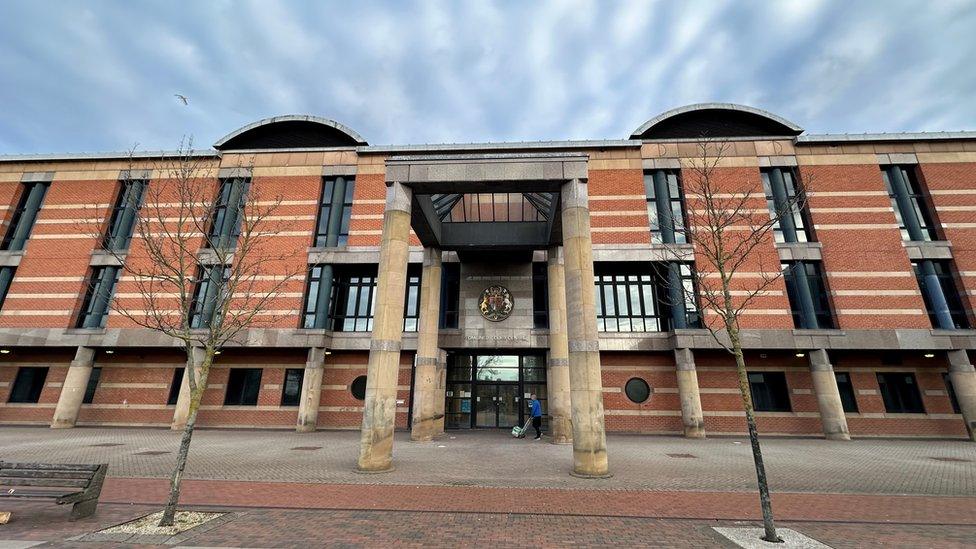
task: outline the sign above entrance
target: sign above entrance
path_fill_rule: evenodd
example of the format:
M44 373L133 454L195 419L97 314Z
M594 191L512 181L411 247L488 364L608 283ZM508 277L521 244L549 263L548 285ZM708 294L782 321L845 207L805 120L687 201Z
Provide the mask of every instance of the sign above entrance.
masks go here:
M514 300L508 289L500 285L491 285L483 291L479 305L481 313L487 320L494 322L499 322L508 318L514 306Z

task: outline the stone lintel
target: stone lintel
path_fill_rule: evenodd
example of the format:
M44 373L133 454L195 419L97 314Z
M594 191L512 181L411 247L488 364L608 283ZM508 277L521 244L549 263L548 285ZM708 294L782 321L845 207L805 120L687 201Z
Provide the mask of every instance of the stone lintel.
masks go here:
M877 163L880 165L911 164L919 164L918 159L915 153L882 153L877 155Z
M952 246L951 241L932 241L930 242L902 242L910 259L916 260L933 259L937 260L944 259L953 259Z
M806 243L776 243L775 246L781 261L822 261L822 243L818 242L808 242Z
M54 178L55 172L51 171L52 172L27 172L22 175L21 181L22 183L45 182L52 182Z
M355 176L357 173L357 165L328 165L323 167L322 172L323 177L346 176Z
M795 167L798 165L796 157L793 155L783 155L779 156L759 156L759 167Z
M119 178L121 180L150 180L152 177L152 169L126 169L120 171Z
M248 167L235 167L231 168L220 168L218 172L218 179L243 178L248 178L252 177L252 169Z
M18 251L0 251L0 267L17 267L20 263L24 253L21 249Z
M122 266L124 263L126 255L125 253L114 253L103 250L96 249L91 252L90 266Z

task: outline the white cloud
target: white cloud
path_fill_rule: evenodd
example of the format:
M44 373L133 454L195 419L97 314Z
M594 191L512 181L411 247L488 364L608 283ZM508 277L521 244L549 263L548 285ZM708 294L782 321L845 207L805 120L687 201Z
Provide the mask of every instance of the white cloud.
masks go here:
M976 5L966 0L937 2L924 10L909 2L873 0L853 3L830 0L644 2L640 1L466 2L432 0L424 3L208 2L175 4L12 0L5 3L0 25L0 153L123 150L136 141L146 148L171 147L186 133L205 145L249 121L276 114L309 113L340 120L376 144L586 138L624 138L645 120L669 108L701 100L748 103L781 114L813 132L843 132L976 129L976 73L970 65L976 49ZM179 105L173 93L188 95L190 106Z

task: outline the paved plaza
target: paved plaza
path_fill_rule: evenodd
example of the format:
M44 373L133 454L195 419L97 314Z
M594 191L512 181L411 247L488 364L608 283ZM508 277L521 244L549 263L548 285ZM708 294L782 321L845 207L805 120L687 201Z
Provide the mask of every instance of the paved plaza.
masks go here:
M181 543L188 546L268 547L397 545L434 547L441 546L518 544L524 546L661 546L732 547L713 527L755 526L759 513L748 441L737 438L684 439L679 437L609 435L612 479L586 480L570 477L571 447L511 438L503 432L455 432L434 443L410 443L407 433L397 433L394 473L364 476L353 471L359 443L357 431L326 431L304 434L282 431L200 430L195 436L181 502L190 509L223 510L231 514L219 527L190 533ZM962 441L868 440L833 442L816 439L765 438L764 447L778 522L831 547L972 547L976 538L976 445ZM4 500L2 510L14 511L12 523L0 527L0 548L39 543L53 547L98 547L102 544L70 539L153 512L162 500L180 434L158 429L51 429L6 427L0 430L0 459L51 462L109 462L110 468L98 513L89 519L68 523L67 509L49 504Z

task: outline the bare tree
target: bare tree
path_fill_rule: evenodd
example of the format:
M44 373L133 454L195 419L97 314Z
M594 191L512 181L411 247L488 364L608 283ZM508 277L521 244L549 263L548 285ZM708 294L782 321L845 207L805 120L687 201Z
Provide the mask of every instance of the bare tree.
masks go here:
M181 484L200 404L214 358L224 346L247 333L247 329L273 325L283 314L273 308L284 287L300 273L287 271L294 253L282 252L269 240L281 230L280 217L274 215L283 201L279 195L263 201L259 187L250 183L250 166L238 166L239 177L219 182L215 172L217 165L212 157L197 155L192 148L192 140L183 140L175 153L166 154L151 162L153 179L141 182L141 192L127 194L113 215L130 216L128 220L113 220L107 233L103 227L93 227L105 250L120 267L122 285L130 292L111 300L106 291L91 298L110 300L110 309L140 327L158 332L175 340L187 354L186 378L189 388L189 409L170 483L168 498L159 526L172 526L180 496ZM123 226L131 227L131 248L125 244L130 234Z
M781 542L776 531L742 346L740 319L759 300L770 295L770 289L783 274L779 261L769 259L764 251L772 248L775 228L791 226L803 208L811 181L796 186L795 193L777 196L767 205L766 194L758 179L749 182L724 176L719 169L729 150L730 143L701 138L698 143L698 154L691 167L685 169L684 185L687 208L687 218L683 227L676 227L673 218L659 219L661 223L684 231L694 253L680 247L668 247L669 259L674 262L694 262L690 280L676 277L673 271L661 278L669 291L669 301L684 300L670 305L684 308L687 304L700 304L702 322L720 346L734 357L739 385L757 477L766 541Z

